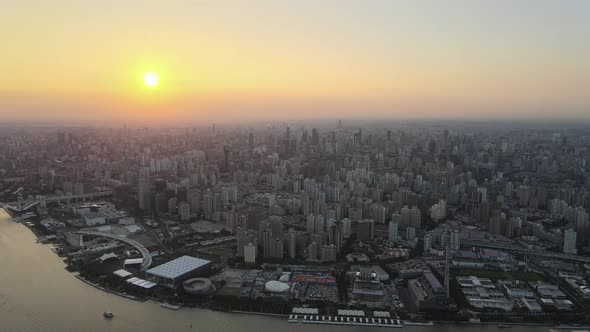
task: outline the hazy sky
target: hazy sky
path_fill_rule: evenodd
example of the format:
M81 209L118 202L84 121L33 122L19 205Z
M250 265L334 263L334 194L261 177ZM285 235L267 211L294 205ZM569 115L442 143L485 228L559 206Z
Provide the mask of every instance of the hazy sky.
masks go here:
M186 122L272 119L376 117L495 118L509 117L590 118L590 0L436 0L432 1L358 0L296 0L126 1L0 0L0 121L19 120L98 120L102 122ZM146 71L157 72L160 84L149 90L141 79Z

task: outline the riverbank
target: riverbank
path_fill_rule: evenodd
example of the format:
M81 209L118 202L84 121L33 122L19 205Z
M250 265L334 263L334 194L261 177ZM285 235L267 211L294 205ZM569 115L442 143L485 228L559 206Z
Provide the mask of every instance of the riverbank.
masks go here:
M137 302L144 302L151 298L145 297L137 296L126 293L119 292L115 290L108 288L75 273L75 277L82 282L106 293L117 295L126 299L130 299ZM218 310L215 305L210 306L209 304L203 305L193 305L189 304L186 306L202 309L207 309L219 312L238 313L256 316L264 316L282 318L288 317L288 314L282 314L236 310L227 311L225 310ZM464 326L469 325L494 326L501 322L488 321L474 322L440 321L435 320L436 324L444 324L451 325L456 324ZM529 326L550 327L555 325L548 322L513 322L505 324L513 326ZM418 322L406 321L406 326L431 326L432 322ZM39 236L33 227L27 227L23 224L21 224L31 231L34 236L39 237ZM163 299L151 299L162 304ZM53 252L54 256L57 253Z
M140 302L144 302L148 299L147 298L143 297L142 298L135 296L115 291L104 287L92 282L77 274L74 276L79 280L80 280L89 285L105 292L113 294L129 299Z

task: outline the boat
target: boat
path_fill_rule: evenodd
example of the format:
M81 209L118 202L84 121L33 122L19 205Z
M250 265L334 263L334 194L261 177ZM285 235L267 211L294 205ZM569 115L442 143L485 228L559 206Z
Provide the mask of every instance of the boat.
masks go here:
M498 324L498 328L510 328L513 326L506 324Z
M109 311L105 311L103 314L104 317L108 319L110 319L114 317L113 313Z

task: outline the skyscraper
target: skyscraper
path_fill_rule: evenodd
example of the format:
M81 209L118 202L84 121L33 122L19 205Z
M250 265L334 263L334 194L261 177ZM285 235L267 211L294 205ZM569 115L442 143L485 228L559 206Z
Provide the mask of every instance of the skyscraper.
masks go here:
M391 222L390 220L389 227L388 238L393 244L397 243L398 237L398 224L392 220Z
M139 208L143 211L149 211L150 209L150 172L148 167L142 167L139 169L138 182L138 194Z
M296 257L296 233L294 229L292 228L290 228L288 232L288 253L290 258L292 259Z
M429 252L432 247L432 233L430 232L426 232L423 239L424 243L423 250L425 252Z
M458 230L454 230L451 232L450 239L450 249L453 250L459 250L460 248L460 233Z
M564 253L569 254L573 254L573 255L577 254L576 243L577 239L577 235L575 230L571 229L566 229L564 233L563 250Z

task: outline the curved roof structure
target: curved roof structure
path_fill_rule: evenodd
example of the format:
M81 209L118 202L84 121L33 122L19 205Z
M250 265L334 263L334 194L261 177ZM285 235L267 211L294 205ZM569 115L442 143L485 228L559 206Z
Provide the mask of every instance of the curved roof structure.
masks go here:
M147 249L143 245L136 241L117 235L113 234L94 231L77 231L76 234L95 236L105 237L117 240L123 242L136 248L141 254L143 258L143 262L141 266L141 270L144 271L150 266L152 262L152 258Z

